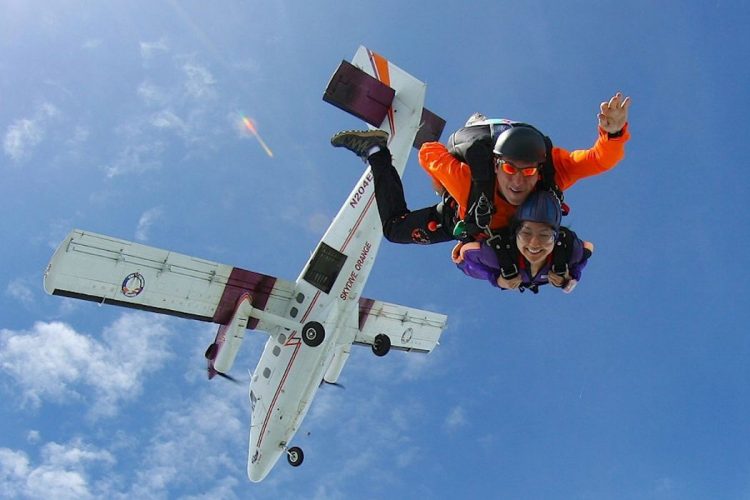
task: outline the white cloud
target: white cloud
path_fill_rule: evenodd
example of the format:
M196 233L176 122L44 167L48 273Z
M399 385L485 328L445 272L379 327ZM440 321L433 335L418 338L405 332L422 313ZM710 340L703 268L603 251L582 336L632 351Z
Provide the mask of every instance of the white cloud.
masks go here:
M244 462L236 463L237 450L246 451L248 430L242 407L238 403L239 398L246 399L245 388L225 383L220 386L226 389L219 396L205 392L163 415L161 423L144 454L143 468L137 470L131 497L150 498L165 494L169 488L193 484L196 477L208 477L217 478L211 483L228 485L227 479L246 476ZM218 478L219 474L227 474L225 479ZM231 484L236 484L235 480L231 479Z
M29 118L22 118L15 121L7 130L4 138L3 145L5 154L10 157L13 161L18 162L30 156L34 148L41 143L44 137L46 128L50 120L60 113L55 106L49 103L44 103L36 109L33 117Z
M18 332L0 329L0 368L15 379L17 387L22 391L24 403L37 407L47 400L64 403L69 399L92 398L93 403L88 414L92 417L111 416L117 413L119 404L125 400L130 400L141 394L143 374L158 370L170 355L166 345L168 339L172 334L161 317L142 313L128 313L123 315L109 327L105 328L100 340L78 333L66 324L58 322L49 323L39 322L29 331Z
M131 145L124 148L113 163L104 168L109 178L130 173L142 173L153 169L157 169L161 167L161 162L158 158L163 152L165 148L164 144L158 141L153 143L137 144Z
M74 126L72 138L68 139L67 144L71 146L76 146L83 143L87 141L90 134L89 128L80 125L75 127Z
M167 44L166 40L163 36L162 38L155 42L140 42L140 51L142 58L146 61L161 53L165 53L169 51L169 48Z
M34 295L26 280L20 279L15 279L8 284L6 288L6 294L15 299L27 305L33 303Z
M88 462L106 463L113 464L115 461L114 457L106 450L99 450L91 446L87 445L77 438L67 445L63 445L53 442L48 443L43 447L41 455L45 464L60 468L76 468Z
M215 97L215 93L214 86L216 81L210 71L204 67L193 63L185 63L182 68L187 77L185 84L185 90L188 96L198 99L207 99Z
M82 44L82 48L90 50L95 49L101 46L103 40L99 39L88 39Z
M7 448L0 448L0 485L5 495L9 498L19 497L23 488L23 484L29 473L30 467L28 456L24 453L11 450Z
M149 236L150 227L163 215L163 210L159 207L154 207L144 212L139 219L138 225L135 234L136 241L147 241Z
M166 109L152 115L150 121L151 125L160 129L175 129L179 132L185 132L187 129L186 123L171 111Z
M30 154L29 150L33 149L36 145L40 143L43 137L43 132L41 126L36 122L30 119L20 119L10 126L5 136L4 143L4 151L13 161L18 161Z
M444 424L445 428L449 430L453 430L463 426L466 424L466 420L465 411L461 406L454 406L450 411L447 417Z
M90 466L108 466L114 464L114 457L107 451L98 449L79 440L74 440L68 444L48 443L41 449L41 463L36 466L32 465L28 456L23 452L0 447L0 489L9 497L72 499L94 498L85 469Z
M147 104L163 104L168 101L167 93L163 89L148 81L144 81L138 86L137 93Z

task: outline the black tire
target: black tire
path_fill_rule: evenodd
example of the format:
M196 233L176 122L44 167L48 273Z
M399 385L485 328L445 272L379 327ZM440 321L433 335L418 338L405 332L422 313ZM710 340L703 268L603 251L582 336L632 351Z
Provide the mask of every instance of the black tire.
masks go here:
M304 459L304 455L302 449L298 447L292 447L287 450L287 459L290 465L297 467L302 464Z
M324 327L319 322L311 321L304 325L301 332L302 339L305 344L311 347L315 347L321 344L325 337Z
M383 334L379 334L375 336L374 341L372 345L372 350L375 355L380 357L385 356L389 352L391 347L391 343L390 339L387 335Z
M214 360L216 356L218 348L218 347L216 343L212 343L207 349L205 353L205 358L208 360Z

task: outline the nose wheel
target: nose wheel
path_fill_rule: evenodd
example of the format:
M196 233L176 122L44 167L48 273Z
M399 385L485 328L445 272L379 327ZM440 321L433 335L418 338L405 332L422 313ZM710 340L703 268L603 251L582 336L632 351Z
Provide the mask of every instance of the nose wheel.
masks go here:
M290 465L297 467L301 465L304 459L304 455L302 449L296 446L288 449L287 452L287 459Z

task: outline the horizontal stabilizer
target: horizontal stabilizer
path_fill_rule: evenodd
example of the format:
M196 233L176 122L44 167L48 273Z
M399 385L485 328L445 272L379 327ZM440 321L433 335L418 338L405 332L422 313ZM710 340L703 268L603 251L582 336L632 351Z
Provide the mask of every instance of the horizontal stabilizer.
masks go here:
M418 149L426 142L434 142L439 140L446 123L444 119L425 108L423 108L420 123L420 127L414 140L413 146Z
M378 334L384 334L388 336L391 342L391 348L409 351L429 352L437 345L442 332L446 324L447 316L437 313L360 297L359 304L359 328L354 343L362 345L372 345L375 338Z
M323 96L323 100L361 119L375 127L380 127L384 120L395 95L395 90L345 60L340 65L332 77Z

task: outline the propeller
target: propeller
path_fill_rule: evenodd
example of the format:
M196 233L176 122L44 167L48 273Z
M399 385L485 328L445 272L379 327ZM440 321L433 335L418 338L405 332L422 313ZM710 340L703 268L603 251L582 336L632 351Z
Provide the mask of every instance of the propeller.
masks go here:
M236 384L240 384L240 381L233 377L227 374L220 372L216 371L216 374L221 377L226 379Z
M325 385L329 385L337 387L341 389L345 389L345 386L337 382L328 382L323 379L320 384L321 388L325 383Z

